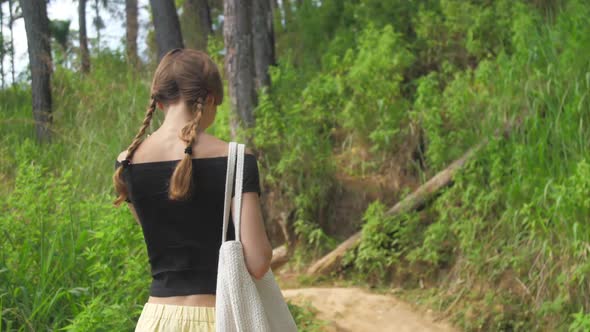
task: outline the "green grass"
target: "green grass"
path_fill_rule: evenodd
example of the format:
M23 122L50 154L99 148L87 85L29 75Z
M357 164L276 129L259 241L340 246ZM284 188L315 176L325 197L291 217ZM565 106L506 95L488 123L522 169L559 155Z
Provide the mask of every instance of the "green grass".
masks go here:
M275 208L288 214L300 242L292 263L304 265L337 245L324 226L340 222L332 217L337 197L336 173L359 177L386 174L385 162L393 163L412 180L429 178L484 138L490 140L455 178L453 184L422 210L395 217L383 216L387 207L381 202L372 203L364 216L362 244L344 258L344 276L383 288L401 284L413 292L412 298L442 310L452 305L449 317L464 330L585 330L590 312L589 245L590 147L590 57L590 7L583 1L570 0L554 6L544 2L431 0L422 2L364 0L356 4L327 0L318 8L307 3L290 28L277 34L279 65L271 70L273 88L260 95L256 126L250 133L259 152L264 192L276 194ZM58 67L53 78L54 140L49 146L34 143L29 87L22 86L0 91L0 258L0 330L93 330L98 322L106 322L105 330L129 330L140 311L149 281L144 245L139 229L126 209L114 209L111 179L116 155L127 147L142 121L148 101L151 67L138 72L129 69L119 54L104 52L93 57L93 71L88 77ZM211 133L227 140L229 111L227 102L223 104ZM313 331L317 325L310 310L293 308L299 321ZM335 157L354 155L352 151L366 151L368 156L338 164ZM510 125L510 135L493 136L503 126ZM162 122L162 113L156 114L151 130ZM301 278L304 284L317 280ZM212 47L221 48L218 39Z

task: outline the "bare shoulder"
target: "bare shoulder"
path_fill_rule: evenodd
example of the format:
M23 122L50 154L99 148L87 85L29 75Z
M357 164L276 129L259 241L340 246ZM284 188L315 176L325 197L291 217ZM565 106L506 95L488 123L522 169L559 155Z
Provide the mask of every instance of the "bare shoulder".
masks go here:
M228 146L229 144L223 140L216 137L212 135L208 134L205 142L206 146L204 149L206 155L211 156L227 156Z
M216 151L218 151L217 155L227 155L228 148L229 146L229 142L227 142L214 136L210 135L209 136L208 138L211 144L208 145L213 146L214 146ZM252 150L252 149L247 146L245 148L245 153L248 154L254 154Z
M127 154L127 150L123 151L118 155L117 160L120 161L124 160Z

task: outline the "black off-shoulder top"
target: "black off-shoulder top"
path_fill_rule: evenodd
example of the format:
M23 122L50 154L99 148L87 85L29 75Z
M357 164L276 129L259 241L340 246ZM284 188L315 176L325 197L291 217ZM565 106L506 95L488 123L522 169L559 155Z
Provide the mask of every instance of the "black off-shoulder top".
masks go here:
M215 294L216 290L217 268L222 229L227 156L220 157L193 158L193 193L190 199L186 201L169 200L167 195L170 178L179 160L160 161L140 163L130 163L128 167L123 169L123 176L129 192L128 202L132 204L137 213L142 229L151 268L152 281L150 289L150 296L164 297L194 294ZM256 192L261 195L257 162L256 157L252 154L245 154L244 163L243 192ZM231 213L226 240L235 240L235 233ZM115 169L122 166L120 161L115 160ZM234 185L232 197L236 194Z

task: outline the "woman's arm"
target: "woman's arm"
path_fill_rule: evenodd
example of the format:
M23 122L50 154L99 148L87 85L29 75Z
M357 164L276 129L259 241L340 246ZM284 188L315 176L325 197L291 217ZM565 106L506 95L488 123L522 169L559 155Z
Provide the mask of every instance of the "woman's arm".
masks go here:
M258 193L254 192L246 192L242 194L242 203L241 216L240 239L242 243L245 259L246 266L250 274L257 279L261 279L269 269L272 257L272 248L265 230ZM234 202L232 198L232 211L234 211Z

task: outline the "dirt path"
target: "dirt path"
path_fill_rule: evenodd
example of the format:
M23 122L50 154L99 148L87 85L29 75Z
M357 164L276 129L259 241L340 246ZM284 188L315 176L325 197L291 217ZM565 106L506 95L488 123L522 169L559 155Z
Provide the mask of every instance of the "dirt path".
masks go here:
M318 318L331 322L326 331L332 332L357 332L376 332L385 331L408 332L421 331L428 332L432 331L441 332L459 331L444 323L435 323L432 315L417 312L406 303L388 295L374 294L360 288L302 288L298 289L284 289L282 294L296 304L303 304L306 300L310 300L313 306L318 309Z

